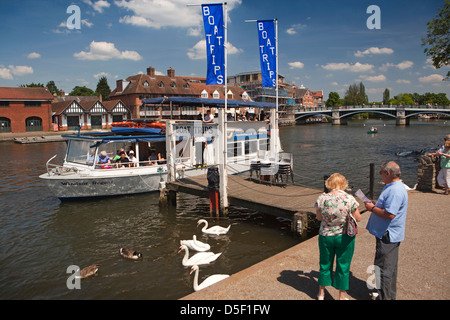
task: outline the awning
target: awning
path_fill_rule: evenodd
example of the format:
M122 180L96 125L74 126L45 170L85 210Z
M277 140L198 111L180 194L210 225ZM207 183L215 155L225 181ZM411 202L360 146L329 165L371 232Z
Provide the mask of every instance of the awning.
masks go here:
M185 97L159 97L161 98L142 99L143 106L151 105L155 105L168 104L171 102L179 104L183 104L196 105L200 106L205 105L214 107L219 108L223 108L225 105L225 99L209 99L205 98ZM227 100L227 107L242 107L265 108L276 108L276 104L274 103L259 102L247 101L231 100Z

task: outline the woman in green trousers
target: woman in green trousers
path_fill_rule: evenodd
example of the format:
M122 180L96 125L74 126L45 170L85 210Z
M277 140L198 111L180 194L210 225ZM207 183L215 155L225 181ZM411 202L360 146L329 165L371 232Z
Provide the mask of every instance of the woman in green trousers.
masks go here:
M346 291L349 287L349 280L350 266L353 255L355 244L355 236L351 237L347 235L347 222L350 214L352 214L356 221L361 221L361 216L358 207L358 203L352 195L347 194L344 190L348 187L348 183L345 177L338 173L334 173L326 180L325 185L330 192L320 195L315 204L317 220L321 221L319 233L320 267L318 283L319 283L319 290L318 299L323 301L325 293L325 287L331 285L339 290L339 300L345 300ZM336 256L336 270L334 274L334 282L332 278L333 263Z

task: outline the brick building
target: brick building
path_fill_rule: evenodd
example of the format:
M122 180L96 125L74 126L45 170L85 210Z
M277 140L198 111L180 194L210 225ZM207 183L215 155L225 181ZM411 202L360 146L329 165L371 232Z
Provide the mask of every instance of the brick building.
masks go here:
M47 131L51 130L51 105L53 98L52 94L45 88L6 87L0 87L0 133L9 132L16 133L32 131Z
M302 86L299 88L295 88L294 91L295 101L295 105L301 108L309 109L318 107L323 106L323 91L312 91L309 89Z
M155 68L149 67L146 74L140 74L128 77L124 80L117 80L116 87L109 96L112 101L120 99L131 112L131 118L140 118L143 114L151 116L164 113L164 109L160 110L141 110L142 103L142 99L146 99L164 97L193 97L198 98L221 99L225 98L224 86L206 85L206 77L175 76L175 69L169 68L166 75L160 75L155 73ZM244 90L238 86L232 86L228 85L228 98L234 100L251 100ZM196 107L184 106L179 110L172 111L172 114L180 116L190 116L197 115L199 111Z

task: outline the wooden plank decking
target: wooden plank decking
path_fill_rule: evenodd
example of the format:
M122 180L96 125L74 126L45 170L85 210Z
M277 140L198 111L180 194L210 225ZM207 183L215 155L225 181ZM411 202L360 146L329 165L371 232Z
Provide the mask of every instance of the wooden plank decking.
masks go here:
M234 205L249 208L274 215L290 219L294 218L295 213L315 213L314 204L318 197L323 191L321 190L292 185L281 186L262 183L244 176L236 175L228 175L228 196L230 205ZM188 193L202 197L209 197L208 182L207 182L206 174L168 183L167 188L172 191Z

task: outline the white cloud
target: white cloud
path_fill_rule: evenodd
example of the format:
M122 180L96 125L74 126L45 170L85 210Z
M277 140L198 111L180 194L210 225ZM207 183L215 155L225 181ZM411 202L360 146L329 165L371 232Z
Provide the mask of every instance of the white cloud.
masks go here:
M109 2L104 0L94 1L94 2L90 0L83 0L83 2L89 5L96 11L100 13L103 13L103 10L110 7L110 3Z
M12 80L13 78L12 73L11 75L11 70L0 65L0 78L8 80Z
M34 72L33 68L28 66L16 66L10 65L7 67L0 65L0 78L8 80L10 80L14 79L12 75L18 76L22 76L30 74L33 74Z
M383 75L381 74L377 76L362 76L360 77L366 81L375 82L381 82L386 81L386 77Z
M306 28L306 25L302 24L293 24L295 25L291 25L291 27L286 30L286 34L287 33L291 35L297 34L297 31Z
M27 57L29 59L37 59L41 57L41 55L40 54L35 52L32 52L28 54Z
M296 62L291 62L287 64L290 66L290 69L301 69L305 66L304 65L302 62L298 61Z
M389 63L384 64L378 69L381 71L387 71L388 68L393 67L402 70L410 68L414 65L414 62L406 60L405 61L398 63L399 64Z
M188 57L192 60L195 60L206 59L206 40L200 40L190 49L189 49L187 53ZM227 42L227 51L228 55L235 54L239 53L243 51L242 49L239 49L232 45L231 43Z
M13 74L19 76L27 75L29 74L33 74L34 72L33 68L29 66L16 66L10 65L8 66L12 73Z
M354 55L357 57L363 57L367 55L382 54L391 54L395 51L393 49L387 48L370 47L370 48L363 51L358 50Z
M81 19L81 23L84 27L85 26L89 28L93 26L93 23L88 21L87 19L83 19L82 21Z
M421 77L419 77L419 81L423 83L434 83L443 81L444 77L442 75L438 74L432 74L432 75Z
M138 61L142 59L138 52L126 50L121 52L115 47L114 43L92 41L89 48L89 52L83 51L78 53L74 53L74 57L80 60L109 60L114 58L117 59L125 59L129 60Z
M109 73L105 72L101 72L97 74L94 74L93 77L97 79L98 79L104 76L105 77L111 77L111 75Z
M410 61L404 61L396 65L396 69L397 68L401 70L407 69L412 67L414 64L414 62Z
M117 0L113 2L119 7L132 12L133 14L122 17L118 20L122 23L138 26L149 27L158 29L169 26L178 27L194 27L198 28L202 22L201 8L196 6L186 6L187 3L198 4L202 4L203 0L193 0L189 1L183 0ZM227 2L228 13L237 5L241 4L243 0L232 0Z
M358 62L354 63L356 64L344 63L330 63L321 66L323 69L335 71L336 70L343 70L353 72L372 72L374 68L374 65L368 64L362 64Z
M402 84L411 84L411 81L409 80L403 79L400 79L396 80L397 83Z

